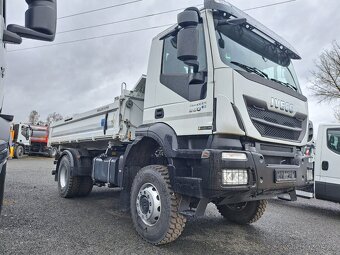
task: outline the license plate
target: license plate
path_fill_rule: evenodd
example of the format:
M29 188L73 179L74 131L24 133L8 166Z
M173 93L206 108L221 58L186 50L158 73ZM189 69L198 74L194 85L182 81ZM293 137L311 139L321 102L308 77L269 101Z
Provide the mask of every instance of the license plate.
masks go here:
M275 179L276 183L291 182L295 182L297 178L297 175L295 170L275 170Z

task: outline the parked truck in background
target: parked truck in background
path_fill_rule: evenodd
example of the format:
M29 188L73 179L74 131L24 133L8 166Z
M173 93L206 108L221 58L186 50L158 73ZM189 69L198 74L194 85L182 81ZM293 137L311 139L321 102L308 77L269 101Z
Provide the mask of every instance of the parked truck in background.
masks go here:
M1 45L0 54L0 68L1 72L0 79L0 103L1 107L0 114L0 214L2 208L7 161L9 153L10 127L10 123L13 119L13 116L3 114L2 109L4 97L4 80L6 72L5 58L6 54L6 44L19 44L22 42L22 38L28 38L37 40L52 41L55 39L57 11L56 0L26 0L28 5L28 9L25 14L25 27L17 25L11 24L6 27L6 3L15 4L10 1L0 0L0 30L2 31L0 34Z
M56 149L48 146L49 126L34 125L22 123L17 124L13 124L12 128L14 132L14 135L12 143L14 150L13 156L18 159L23 157L25 155L40 155L52 157L55 157L56 153Z
M286 41L251 17L225 1L205 0L203 9L189 8L178 15L178 23L155 37L152 42L147 76L143 76L132 91L122 89L121 95L110 104L56 123L52 127L50 134L50 143L59 149L55 163L57 168L52 172L57 182L60 196L66 198L89 195L94 185L121 188L120 201L122 209L130 209L133 224L140 236L148 242L156 245L168 243L177 239L182 232L188 215L202 216L209 202L216 204L219 211L226 219L241 224L249 224L258 220L264 213L268 199L281 194L289 194L294 200L296 188L306 184L307 168L302 149L311 138L308 114L307 98L302 94L292 61L301 58L296 50Z
M312 177L313 182L312 182L303 189L297 193L299 196L307 198L314 198L333 202L340 203L340 129L340 124L323 124L319 126L316 142L314 161L312 163L314 167L314 173Z

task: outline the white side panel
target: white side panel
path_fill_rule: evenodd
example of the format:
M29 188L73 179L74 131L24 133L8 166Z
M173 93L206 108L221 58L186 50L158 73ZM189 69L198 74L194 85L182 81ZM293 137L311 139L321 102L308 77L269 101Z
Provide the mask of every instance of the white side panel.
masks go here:
M323 141L327 140L325 139L326 135L326 127L324 126L319 126L318 130L318 134L316 144L315 161L314 172L315 177L315 181L321 181L321 166L322 154L325 150L327 146L327 144Z
M125 91L125 95L119 98L116 98L114 103L85 113L76 115L70 120L65 120L55 123L50 130L49 144L53 145L84 142L102 140L115 140L124 141L133 140L135 137L135 131L138 126L142 124L144 103L142 97L138 98L134 97L129 91ZM131 107L126 103L131 100L133 103ZM104 132L106 119L107 118L106 132Z
M216 134L228 134L244 136L245 132L240 129L239 125L232 107L233 99L234 88L233 81L233 72L231 68L224 68L215 70L215 96L217 100L216 113Z

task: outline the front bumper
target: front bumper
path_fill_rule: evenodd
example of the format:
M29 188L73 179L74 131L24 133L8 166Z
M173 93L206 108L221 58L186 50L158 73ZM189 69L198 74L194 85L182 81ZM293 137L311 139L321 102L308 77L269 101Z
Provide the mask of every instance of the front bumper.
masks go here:
M232 201L238 202L245 201L249 201L255 199L263 199L294 191L296 188L305 186L307 182L307 163L303 156L296 156L291 160L296 164L270 164L266 163L266 155L257 152L243 151L228 151L243 153L247 155L247 160L222 160L222 152L229 152L226 150L209 150L209 158L202 159L199 165L194 168L193 174L193 178L178 178L176 181L177 188L182 185L181 194L202 198L219 199L224 199L228 198ZM234 169L247 170L248 174L248 185L224 185L222 181L222 172L229 169ZM296 179L287 181L276 181L276 171L292 171L296 173Z

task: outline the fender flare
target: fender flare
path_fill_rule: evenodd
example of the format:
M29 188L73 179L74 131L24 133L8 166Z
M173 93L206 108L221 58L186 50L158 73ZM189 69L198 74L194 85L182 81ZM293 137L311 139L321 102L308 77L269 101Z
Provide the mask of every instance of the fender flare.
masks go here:
M164 123L155 123L153 124L143 125L139 127L136 131L136 136L137 138L144 137L148 137L154 139L163 149L164 155L168 158L172 158L176 156L176 151L178 148L178 144L177 135L175 131L168 125Z
M124 154L123 162L119 164L119 169L124 173L120 182L120 185L124 187L129 187L129 180L132 176L128 172L124 170L128 165L135 152L135 148L139 146L141 142L145 141L146 138L155 141L163 150L164 155L168 160L168 167L172 168L169 169L170 173L170 179L173 175L172 176L173 169L172 164L172 160L176 155L176 150L178 146L177 136L175 132L171 127L166 124L162 123L154 123L156 124L144 125L140 126L136 131L136 139L132 144L128 145L126 150Z

